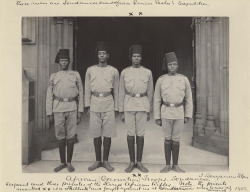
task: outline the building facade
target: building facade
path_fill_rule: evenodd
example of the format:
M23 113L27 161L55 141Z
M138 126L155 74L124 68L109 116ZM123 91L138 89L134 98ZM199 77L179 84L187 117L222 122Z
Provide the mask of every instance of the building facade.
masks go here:
M163 53L170 50L176 51L180 64L180 72L186 75L189 79L192 85L195 104L193 135L193 146L210 151L225 155L229 153L229 70L228 66L229 40L229 18L216 18L207 17L195 18L155 18L151 20L146 18L133 21L129 18L104 18L105 22L100 18L44 17L22 17L22 71L23 75L22 82L22 164L28 164L35 160L40 159L42 150L53 148L57 146L53 128L49 127L49 123L45 113L46 92L51 74L58 71L58 67L54 62L57 51L62 48L70 49L71 69L79 71L84 81L84 72L90 63L95 62L87 60L94 57L94 49L96 40L101 39L111 43L113 57L112 64L119 69L125 68L128 50L126 42L130 43L133 34L139 33L132 40L138 40L144 44L146 48L146 53L144 57L150 62L146 63L146 67L151 69L155 80L165 72L166 68L162 63ZM111 27L99 34L94 32L100 30L95 26L100 26L100 23L105 23ZM141 23L139 27L143 29L142 31L132 30L138 23ZM117 37L114 41L114 34L118 33ZM154 26L156 19L159 25ZM126 55L121 54L126 50ZM130 30L124 30L124 26L128 29ZM155 30L148 29L155 27ZM108 35L110 30L112 34ZM151 31L148 33L143 31Z

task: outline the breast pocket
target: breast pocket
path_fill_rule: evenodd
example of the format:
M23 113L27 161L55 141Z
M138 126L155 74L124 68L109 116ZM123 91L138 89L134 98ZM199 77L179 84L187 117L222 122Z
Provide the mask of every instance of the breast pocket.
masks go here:
M182 80L178 80L177 84L176 82L176 87L181 90L183 91L185 88L185 82Z
M107 84L109 88L113 88L113 81L112 77L105 77L104 79Z
M90 77L90 82L91 82L95 81L93 80L96 79L96 76L92 75Z
M140 77L141 83L142 91L146 91L147 89L148 84L149 80L147 77Z
M68 79L68 83L69 87L76 87L77 85L77 81L76 77L72 76L71 75Z
M170 87L170 82L163 82L161 85L161 92L166 95L169 90L168 90Z
M129 91L133 88L134 84L134 80L132 79L126 78L124 79L125 83L125 86L128 91Z
M59 78L55 78L53 82L53 86L56 86L60 81L60 79Z

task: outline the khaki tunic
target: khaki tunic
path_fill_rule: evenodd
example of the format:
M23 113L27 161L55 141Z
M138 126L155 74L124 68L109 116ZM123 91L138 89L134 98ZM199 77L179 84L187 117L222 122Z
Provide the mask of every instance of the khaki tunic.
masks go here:
M84 111L83 96L83 87L82 83L81 78L78 72L69 70L66 71L60 71L51 75L49 82L49 86L47 90L46 103L46 112L47 116L50 115L55 112L64 112L73 111L78 109L79 113ZM79 95L78 99L79 101L78 108L76 101L68 102L61 102L53 99L53 95L63 98L70 98L75 97Z
M192 118L193 108L192 93L190 84L188 79L185 75L177 74L173 76L166 74L165 74L158 79L156 83L154 97L154 118L157 119L165 118L166 119L182 119L185 117ZM174 103L178 104L184 101L185 104L181 106L177 107L167 107L164 105L162 105L162 100L165 102Z
M153 79L151 71L148 69L143 67L135 68L131 66L127 68L122 71L120 79L119 94L119 110L120 112L129 111L141 111L150 112L152 108L153 92ZM136 94L140 94L147 93L147 96L139 97L141 98L133 97L132 97L126 94L126 91L132 93Z
M85 105L86 107L90 107L90 111L95 112L99 112L118 111L118 102L119 80L119 74L117 69L109 65L105 67L99 67L96 65L89 67L86 72L85 81ZM91 92L96 92L100 93L105 92L112 92L113 96L111 95L110 95L106 97L98 97L91 95Z

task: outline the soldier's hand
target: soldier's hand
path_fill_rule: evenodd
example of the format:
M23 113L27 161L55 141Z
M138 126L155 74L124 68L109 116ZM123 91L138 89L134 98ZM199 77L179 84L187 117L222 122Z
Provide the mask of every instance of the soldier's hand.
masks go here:
M81 118L83 113L82 112L78 112L77 115L77 125L81 122Z
M124 112L119 113L121 114L120 118L122 122L125 122L125 117Z
M158 126L162 126L162 120L160 119L156 119L155 122Z
M50 115L48 116L49 120L49 127L52 127L54 124L54 116L52 115Z
M184 123L188 123L189 122L189 118L187 117L184 118Z
M115 111L115 117L116 119L119 114L119 112L117 111Z
M151 113L147 112L147 121L151 120L150 119L150 114Z
M87 117L90 118L90 107L88 107L87 112Z

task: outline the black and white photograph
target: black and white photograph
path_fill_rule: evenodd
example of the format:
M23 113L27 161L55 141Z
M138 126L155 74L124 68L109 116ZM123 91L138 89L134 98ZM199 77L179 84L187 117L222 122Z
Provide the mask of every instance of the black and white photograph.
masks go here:
M22 17L22 66L23 72L22 87L23 91L22 126L22 168L23 172L47 173L52 172L104 173L113 172L118 173L143 172L147 173L178 172L228 171L229 167L229 29L230 18L226 17Z
M249 76L250 67L249 46L250 41L249 13L250 3L246 0L237 1L229 0L170 0L10 0L0 2L0 42L2 67L0 71L0 122L1 128L0 141L0 191L6 192L25 191L39 192L90 191L115 192L146 191L184 191L213 192L250 191L249 142L250 129Z

